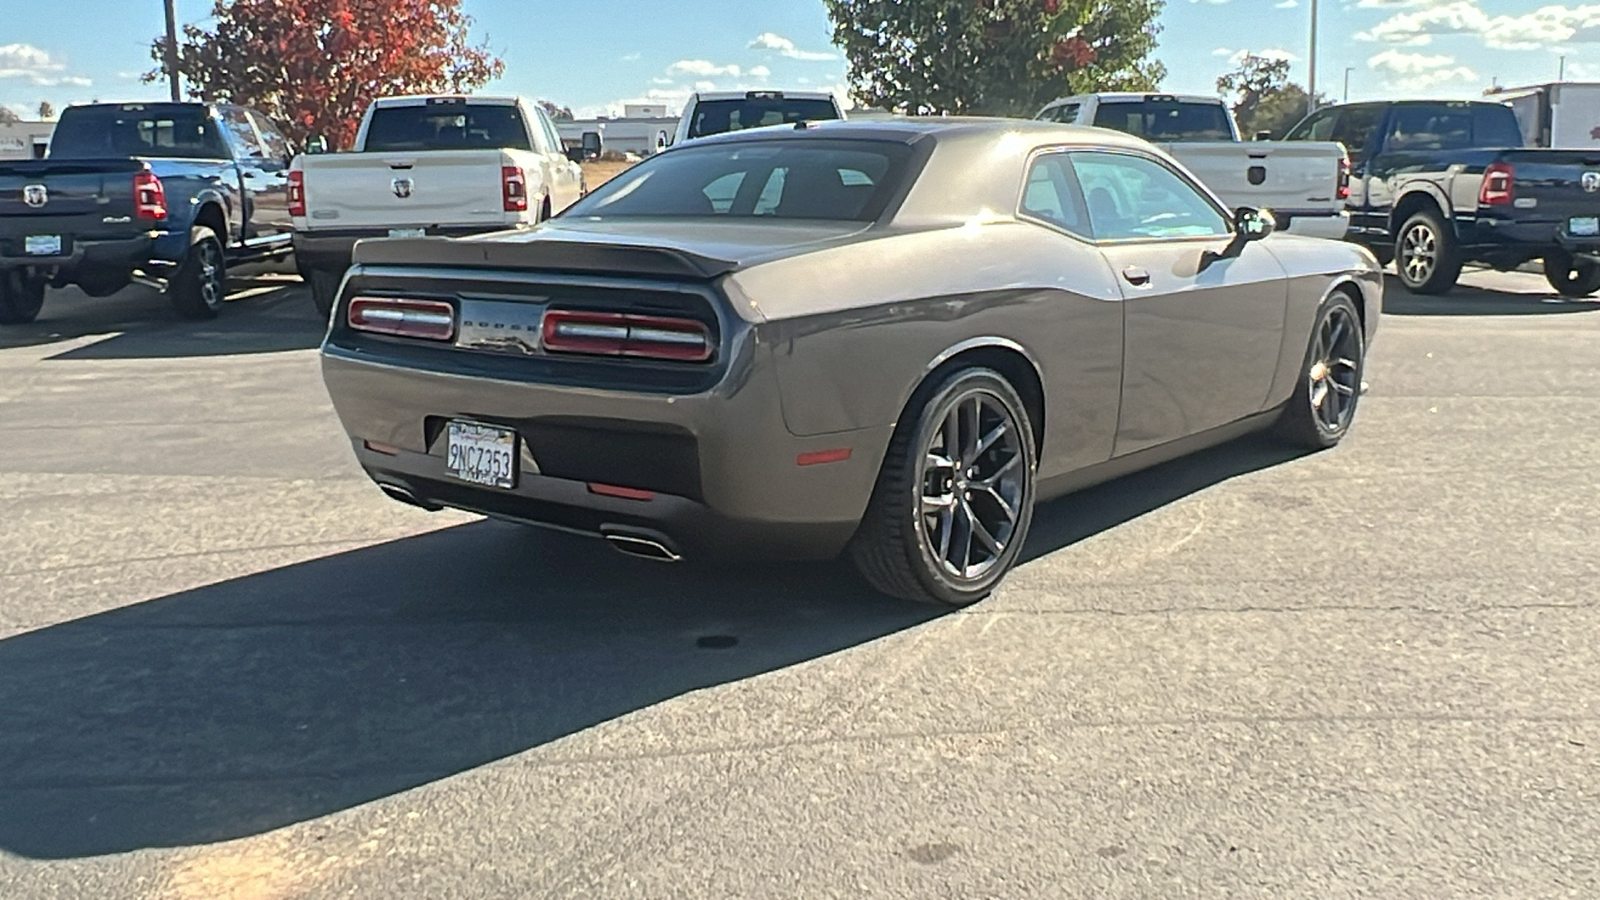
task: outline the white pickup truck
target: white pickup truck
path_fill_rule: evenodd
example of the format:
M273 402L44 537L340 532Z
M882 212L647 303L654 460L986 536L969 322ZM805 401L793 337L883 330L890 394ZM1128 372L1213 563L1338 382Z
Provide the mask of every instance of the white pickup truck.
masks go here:
M516 98L449 95L392 97L376 100L366 112L351 153L299 155L290 168L288 185L295 257L320 312L328 314L357 239L430 235L458 236L531 226L562 211L586 192L582 170L565 149L556 130L541 108Z
M1034 117L1043 120L1107 128L1143 137L1171 154L1231 207L1270 209L1281 231L1342 241L1348 232L1349 162L1344 146L1334 142L1302 142L1242 141L1232 112L1220 98L1163 94L1103 93L1066 97L1053 101Z
M800 121L820 121L846 118L835 96L829 92L754 90L738 92L698 92L691 95L680 117L678 129L670 144L675 145L697 138L746 129L796 123Z

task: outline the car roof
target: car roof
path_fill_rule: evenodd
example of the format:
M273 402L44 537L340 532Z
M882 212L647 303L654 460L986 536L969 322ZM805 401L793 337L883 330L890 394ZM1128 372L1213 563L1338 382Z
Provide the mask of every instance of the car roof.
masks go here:
M373 102L373 106L379 108L418 106L426 105L429 101L438 100L457 101L481 105L516 105L520 98L508 96L492 96L469 94L454 94L442 93L435 94L398 95L380 98Z
M704 101L744 100L752 94L781 94L785 99L822 100L836 100L832 93L824 91L759 90L752 91L717 91L695 92L692 96L692 100Z
M1019 135L1034 139L1037 144L1059 143L1063 144L1148 149L1151 145L1135 137L1113 130L1026 119L990 117L933 117L908 116L883 119L857 120L827 120L736 131L700 138L687 147L746 141L827 138L851 140L872 140L914 143L925 137L999 138L1006 135Z
M1158 92L1103 92L1099 93L1072 95L1058 98L1046 105L1046 109L1071 102L1082 102L1092 99L1102 102L1131 102L1155 99L1172 100L1187 103L1196 103L1212 105L1222 105L1226 102L1218 97L1212 96Z

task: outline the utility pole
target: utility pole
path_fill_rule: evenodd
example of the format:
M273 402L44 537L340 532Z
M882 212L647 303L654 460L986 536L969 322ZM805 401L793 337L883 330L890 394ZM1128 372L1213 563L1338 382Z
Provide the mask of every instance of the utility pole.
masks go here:
M170 93L171 101L175 103L180 102L180 78L178 70L177 37L176 17L174 4L176 0L164 0L167 37L165 51L165 64L169 74Z
M1559 57L1558 68L1558 82L1564 82L1564 72L1565 56L1563 55Z
M1310 11L1311 15L1309 49L1308 102L1307 116L1317 109L1317 91L1316 87L1317 55L1318 5L1318 0L1310 0Z
M1347 66L1344 71L1344 75L1343 98L1342 102L1349 103L1349 87L1350 75L1354 68Z

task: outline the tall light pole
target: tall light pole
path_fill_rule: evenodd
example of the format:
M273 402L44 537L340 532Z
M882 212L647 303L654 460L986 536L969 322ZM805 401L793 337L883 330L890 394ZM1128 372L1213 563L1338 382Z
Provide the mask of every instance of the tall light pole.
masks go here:
M1317 107L1317 94L1316 83L1317 61L1318 0L1310 0L1310 12L1311 16L1309 48L1308 103L1307 115L1315 111Z
M1342 102L1349 103L1349 87L1350 75L1354 68L1353 66L1346 66L1344 72L1344 81Z
M165 64L169 74L170 93L171 101L175 103L180 102L180 84L178 68L176 16L174 6L175 0L165 0L165 17L167 34L165 52Z

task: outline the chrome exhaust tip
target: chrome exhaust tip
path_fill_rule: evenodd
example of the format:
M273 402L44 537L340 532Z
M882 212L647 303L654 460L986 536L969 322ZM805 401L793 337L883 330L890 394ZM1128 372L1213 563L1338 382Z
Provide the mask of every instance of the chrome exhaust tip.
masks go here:
M396 485L388 484L379 484L380 489L391 499L431 512L436 512L442 510L442 506L421 500L415 496L407 489Z
M627 555L652 561L672 563L682 561L682 556L660 539L644 535L632 534L613 531L604 531L601 535L613 548Z

